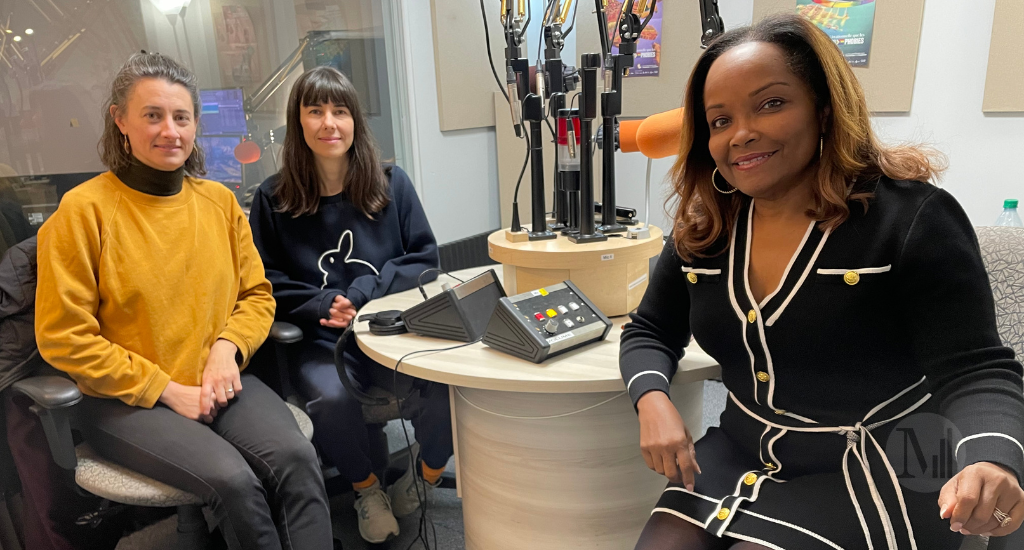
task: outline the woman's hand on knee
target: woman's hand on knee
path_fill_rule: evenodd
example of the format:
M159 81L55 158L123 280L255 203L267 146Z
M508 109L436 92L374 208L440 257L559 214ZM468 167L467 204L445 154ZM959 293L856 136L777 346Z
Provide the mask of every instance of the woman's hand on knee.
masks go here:
M966 467L943 486L939 499L940 514L943 519L949 519L952 530L967 534L986 534L997 537L1011 534L1020 527L1024 518L1024 493L1014 473L1003 467L989 462L980 462ZM996 517L996 509L1010 517L1004 527L1001 518Z
M232 342L219 338L212 346L203 371L200 399L201 415L215 415L217 409L226 407L229 400L234 398L242 389L239 366L235 358L238 349Z
M641 397L637 404L641 431L641 450L648 467L667 477L670 481L683 484L692 492L694 485L694 472L701 472L695 456L695 449L692 436L668 395L660 391L651 391Z
M201 401L200 397L202 390L199 386L187 386L170 381L158 400L175 412L188 419L208 423L212 422L217 414L216 408L210 413L203 413L201 409Z

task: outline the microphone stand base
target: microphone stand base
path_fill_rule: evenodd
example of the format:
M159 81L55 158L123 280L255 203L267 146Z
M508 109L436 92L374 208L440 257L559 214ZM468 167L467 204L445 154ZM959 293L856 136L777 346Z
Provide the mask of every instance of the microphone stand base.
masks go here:
M529 241L535 241L557 239L557 234L547 230L543 231L535 232L530 232L528 236Z
M604 242L608 240L608 237L598 232L590 235L582 235L578 234L569 236L568 240L575 244L583 244L599 242Z
M566 224L558 222L553 222L548 224L549 230L557 232L561 231L567 228Z
M616 223L614 224L606 225L602 225L596 228L599 232L607 234L610 233L619 233L626 232L627 227L620 224Z

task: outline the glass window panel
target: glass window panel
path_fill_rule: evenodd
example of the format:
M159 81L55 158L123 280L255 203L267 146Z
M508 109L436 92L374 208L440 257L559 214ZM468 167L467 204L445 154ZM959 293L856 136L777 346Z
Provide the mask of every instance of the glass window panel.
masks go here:
M103 125L102 108L115 72L129 55L140 50L157 51L173 57L195 71L203 93L199 143L207 153L209 177L226 184L246 207L256 186L276 171L285 131L286 96L302 70L329 63L351 77L385 159L396 159L394 91L388 77L386 45L381 0L0 0L0 214L10 214L19 209L30 234L51 214L64 191L102 171L96 147ZM260 148L260 159L244 166L234 152L243 140L251 140ZM4 237L4 220L0 218L0 238Z

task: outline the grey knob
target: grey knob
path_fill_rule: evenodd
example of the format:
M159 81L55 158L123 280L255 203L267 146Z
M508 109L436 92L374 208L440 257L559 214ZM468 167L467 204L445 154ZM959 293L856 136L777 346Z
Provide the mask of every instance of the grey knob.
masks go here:
M545 324L544 329L549 333L554 334L557 330L559 326L558 321L551 319Z

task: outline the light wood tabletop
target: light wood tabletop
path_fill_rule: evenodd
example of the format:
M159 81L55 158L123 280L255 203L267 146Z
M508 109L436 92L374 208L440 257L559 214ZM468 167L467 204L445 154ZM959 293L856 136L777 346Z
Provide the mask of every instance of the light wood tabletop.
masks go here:
M620 391L626 390L618 366L619 340L622 327L628 320L627 316L611 318L613 326L605 340L559 355L540 364L535 364L500 352L481 343L477 343L444 351L415 354L402 361L399 371L416 377L460 387L515 392L550 393L582 393ZM359 347L370 357L384 366L394 368L400 358L411 352L449 348L461 345L457 341L428 338L410 334L395 336L377 336L370 334L367 323L359 323L354 330ZM718 376L720 369L716 361L705 353L694 342L688 347L672 385L681 385ZM359 313L371 313L388 310L405 310L423 300L418 288L370 301ZM456 286L458 282L442 274L439 279L423 286L429 297L438 294L444 281ZM484 268L475 268L453 273L458 278L465 280L493 268L501 281L501 265Z

